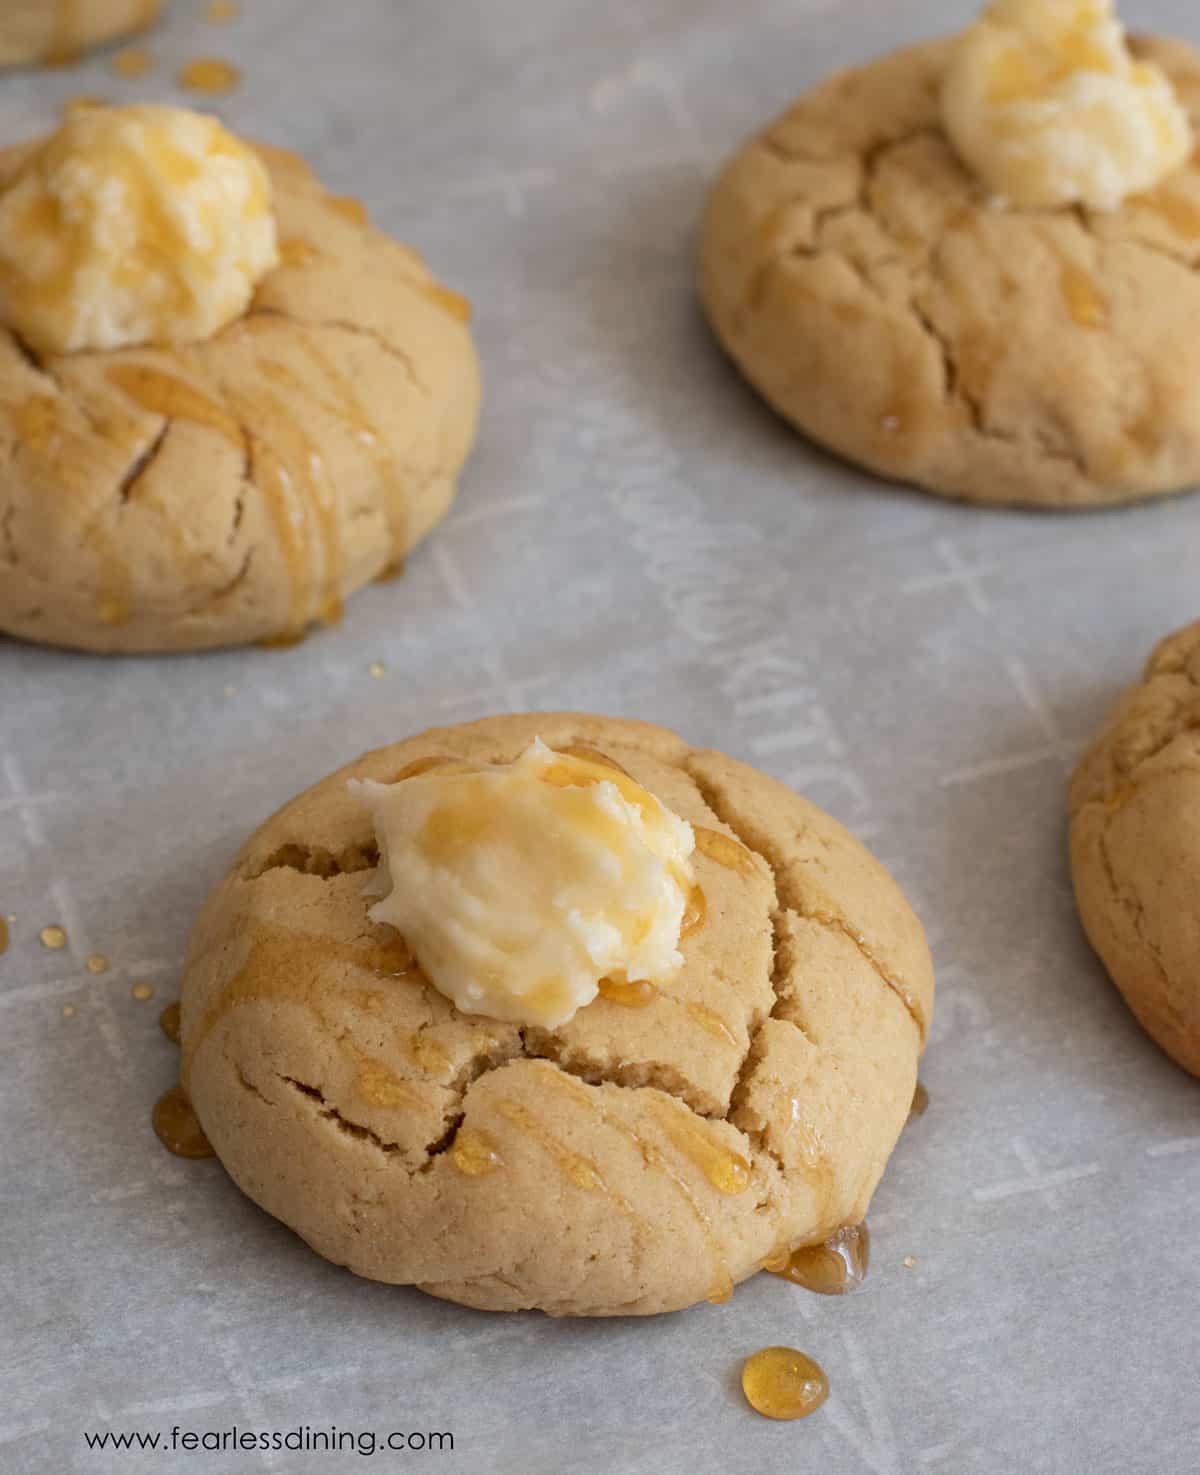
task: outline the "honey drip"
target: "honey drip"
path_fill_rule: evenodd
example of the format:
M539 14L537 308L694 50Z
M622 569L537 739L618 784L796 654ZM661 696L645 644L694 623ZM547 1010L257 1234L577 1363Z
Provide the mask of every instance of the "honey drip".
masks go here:
M916 1085L907 1122L915 1121L924 1115L929 1105L929 1098L928 1091L919 1080Z
M703 1172L709 1183L719 1192L732 1196L744 1192L751 1184L751 1169L746 1159L717 1141L700 1121L684 1108L671 1106L663 1102L657 1105L656 1114L666 1134L678 1150Z
M191 1104L181 1086L174 1086L164 1093L154 1107L152 1118L153 1128L161 1143L173 1154L190 1159L198 1159L213 1156L214 1152L198 1121Z
M554 750L564 756L576 758L588 763L608 768L628 778L632 778L628 771L608 755L600 750L585 744L576 744Z
M804 1353L792 1348L773 1346L761 1350L748 1358L743 1366L741 1380L744 1394L752 1409L768 1418L783 1421L795 1420L811 1414L825 1402L829 1391L826 1375L819 1365Z
M368 223L368 210L360 200L350 196L326 195L326 204L337 214L352 224L362 226Z
M469 323L473 315L472 305L468 299L457 293L438 284L430 284L422 288L423 294L438 307L459 322Z
M356 1087L359 1095L369 1105L385 1109L396 1109L404 1107L421 1111L425 1109L426 1102L417 1090L392 1072L384 1062L373 1059L363 1059L359 1065L356 1080Z
M311 265L321 258L322 254L317 247L310 242L301 238L291 238L279 242L278 248L281 266L291 268L301 268Z
M869 1263L870 1238L867 1226L862 1224L841 1229L822 1244L800 1248L764 1262L764 1269L812 1292L824 1295L842 1295L859 1288L865 1279Z
M491 1173L503 1165L503 1160L493 1139L482 1130L462 1127L455 1138L451 1151L451 1157L457 1169L465 1175L471 1177L479 1177Z
M160 1028L167 1039L177 1046L181 1043L181 1006L179 1001L174 1001L166 1006L160 1014L159 1021Z
M1091 276L1073 261L1063 260L1060 269L1060 288L1063 300L1071 317L1076 324L1088 330L1097 330L1105 326L1108 320L1108 308L1105 300Z
M165 419L181 420L213 431L221 435L241 454L245 449L245 441L238 421L219 403L188 382L147 365L132 363L118 363L107 370L106 376L110 383L141 408Z
M696 851L720 866L744 875L754 875L759 872L754 855L741 843L721 832L701 826L693 826Z
M10 939L9 924L5 918L0 917L0 954L3 954L8 948Z
M638 1009L644 1008L654 1003L659 996L659 992L655 985L647 979L634 982L619 979L605 978L599 982L598 992L601 997L622 1007Z
M386 583L394 581L403 575L405 568L405 560L402 556L392 560L375 576L374 583Z
M235 66L222 60L209 58L199 58L183 66L178 73L178 83L188 90L214 95L228 94L237 87L241 79L241 74Z
M377 983L364 988L362 979L347 984L333 981L334 975L340 980L351 970L375 980L407 979L418 984L425 982L402 938L394 932L380 941L339 942L264 924L256 930L242 966L224 983L192 1031L183 1051L182 1076L186 1087L195 1055L222 1021L238 1008L255 1003L276 1002L308 1009L323 1024L342 1033L345 1023L332 1012L348 999L365 1008L379 995Z

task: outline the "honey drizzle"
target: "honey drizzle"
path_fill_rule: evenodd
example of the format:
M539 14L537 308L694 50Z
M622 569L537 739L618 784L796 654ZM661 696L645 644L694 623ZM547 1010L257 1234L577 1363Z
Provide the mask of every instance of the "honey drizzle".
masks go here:
M862 1286L869 1266L870 1238L866 1223L842 1228L822 1244L802 1247L768 1259L762 1267L769 1272L817 1294L841 1296Z
M621 1197L610 1190L594 1161L568 1148L544 1128L534 1113L518 1102L505 1098L495 1102L495 1109L510 1122L536 1141L557 1162L565 1177L578 1188L588 1191L606 1193L625 1211L629 1213L629 1206Z
M280 1002L307 1008L323 1023L328 1023L323 1010L337 1000L375 992L357 987L337 987L322 970L331 961L366 971L380 978L407 978L423 984L424 980L402 938L394 932L387 940L370 943L339 943L282 928L262 926L258 930L240 968L223 984L189 1035L183 1053L182 1078L186 1087L196 1054L225 1017L238 1008L251 1003Z
M78 20L78 0L54 0L54 13L51 33L41 60L46 66L53 67L69 65L78 60L79 54L77 42Z
M722 1017L706 1005L689 1001L685 1006L687 1014L698 1026L713 1038L736 1049L740 1049L737 1039Z
M668 1179L679 1196L688 1207L716 1266L713 1286L706 1299L718 1305L732 1296L733 1283L721 1244L714 1234L710 1217L690 1185L655 1141L643 1135L606 1111L598 1095L594 1098L585 1087L558 1071L548 1070L545 1074L546 1084L572 1097L591 1113L597 1115L605 1126L616 1132L630 1142L647 1166L659 1171Z
M389 782L395 784L437 770L453 773L464 773L476 771L476 766L456 758L440 755L429 755L417 759L408 764Z
M1060 264L1060 289L1063 300L1073 321L1085 329L1094 331L1103 328L1108 320L1108 305L1091 276L1075 262L1064 258Z
M609 755L587 744L578 743L558 748L553 751L569 757L573 757L592 764L608 768L632 780L632 775Z
M479 1177L490 1173L505 1164L494 1140L483 1130L472 1128L462 1128L456 1135L450 1154L456 1168L466 1176Z
M751 1182L751 1167L744 1157L719 1143L705 1130L686 1108L669 1105L664 1101L656 1101L654 1110L665 1132L675 1147L701 1171L714 1189L725 1195L736 1196L747 1190Z
M1160 191L1139 198L1136 202L1160 215L1177 235L1188 240L1200 239L1200 206L1181 195Z
M443 311L456 320L463 323L469 323L473 316L473 309L469 299L437 283L423 285L420 289L425 296Z
M326 205L337 214L354 225L365 226L368 222L368 212L364 204L354 197L329 194L325 200Z
M162 1145L175 1155L191 1159L199 1159L213 1156L214 1152L182 1087L174 1086L165 1092L156 1103L152 1115L152 1126Z
M688 895L681 923L680 940L684 940L702 929L705 924L707 916L707 904L704 890L697 884L693 884Z

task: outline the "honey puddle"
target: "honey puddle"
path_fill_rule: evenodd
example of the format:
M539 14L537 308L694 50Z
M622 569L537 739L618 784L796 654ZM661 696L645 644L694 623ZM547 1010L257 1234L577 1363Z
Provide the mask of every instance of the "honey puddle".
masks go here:
M183 66L178 73L178 84L186 89L211 95L222 95L233 91L241 81L241 73L235 66L222 60L209 58L198 58Z
M869 1263L870 1241L869 1232L865 1224L844 1227L822 1244L801 1248L765 1261L763 1269L805 1289L821 1295L842 1295L857 1289L864 1283Z
M198 1159L213 1156L214 1152L198 1121L189 1101L181 1086L175 1086L166 1091L159 1099L154 1108L152 1121L155 1132L163 1146L174 1155L192 1159Z

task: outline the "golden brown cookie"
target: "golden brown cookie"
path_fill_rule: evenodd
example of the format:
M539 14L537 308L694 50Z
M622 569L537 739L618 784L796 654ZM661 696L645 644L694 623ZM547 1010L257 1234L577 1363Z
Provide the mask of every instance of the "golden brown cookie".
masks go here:
M1139 1021L1161 1046L1186 1069L1200 1077L1200 626L1197 622L1169 638L1151 656L1142 683L1127 693L1079 765L1070 790L1070 854L1079 910L1088 937Z
M648 724L583 715L504 716L426 733L367 755L289 803L250 839L196 924L182 992L184 1079L206 1133L238 1186L328 1258L372 1279L405 1284L482 1309L540 1308L555 1314L650 1314L722 1296L781 1248L818 1241L861 1219L908 1114L933 1002L932 968L922 929L884 867L829 816L756 770ZM364 887L377 860L369 812L346 791L351 777L393 781L416 760L436 754L488 762L513 760L538 734L553 748L599 750L699 829L694 866L705 897L705 924L685 938L683 973L644 1009L598 998L557 1031L525 1028L459 1012L413 969L398 934L370 922Z
M22 65L39 62L52 65L70 62L88 48L147 29L158 18L162 0L5 0L0 7L0 66Z
M207 341L181 348L89 353L39 360L10 332L0 329L0 629L26 639L102 652L182 650L298 636L314 620L335 620L346 596L398 563L445 514L474 437L479 405L478 369L465 300L439 285L415 252L370 227L358 202L329 194L300 159L281 150L263 148L274 188L282 264L262 281L247 314ZM0 185L13 173L23 151L0 153Z
M1152 195L1133 198L1115 213L997 209L957 159L940 125L940 93L951 43L926 44L831 78L748 144L726 169L709 200L702 242L702 294L716 334L745 375L779 412L815 440L872 471L943 495L983 502L1078 507L1127 501L1187 487L1200 480L1200 166L1195 158ZM1165 67L1195 123L1200 117L1200 53L1180 42L1144 41L1134 49Z

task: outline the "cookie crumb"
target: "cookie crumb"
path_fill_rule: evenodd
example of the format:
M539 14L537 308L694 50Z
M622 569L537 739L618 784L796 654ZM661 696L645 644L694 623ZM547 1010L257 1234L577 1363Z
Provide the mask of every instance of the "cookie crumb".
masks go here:
M915 1268L918 1262L915 1256L909 1255L903 1259L903 1266L907 1269Z
M381 662L377 661L372 663L369 669L372 677L376 679L382 678L386 673L386 666Z

